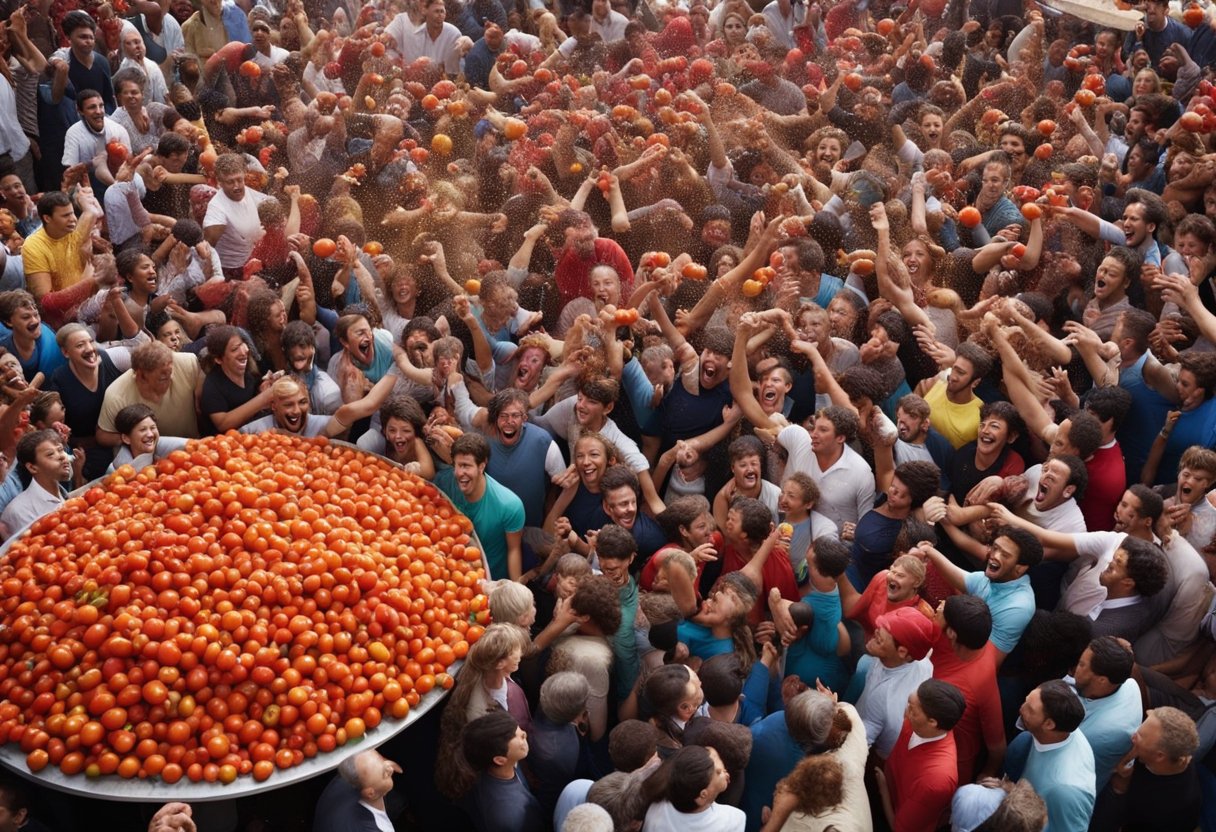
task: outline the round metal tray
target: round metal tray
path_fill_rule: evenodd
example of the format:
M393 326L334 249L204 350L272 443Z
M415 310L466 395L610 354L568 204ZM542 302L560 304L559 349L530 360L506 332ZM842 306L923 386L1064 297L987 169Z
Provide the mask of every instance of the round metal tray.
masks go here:
M407 729L443 700L449 691L437 687L422 697L418 706L412 709L402 721L386 717L376 728L368 730L363 738L284 770L276 770L267 780L259 782L250 775L241 776L229 784L193 782L184 778L174 784L167 784L157 778L127 780L114 775L92 778L81 775L66 776L56 766L48 766L39 773L30 772L26 764L26 755L17 744L8 743L0 747L0 764L27 779L54 790L90 797L126 802L203 802L233 799L292 785L335 769L347 757L378 746ZM0 558L4 557L12 543L26 533L27 527L0 545ZM102 482L104 477L93 481L72 492L72 497ZM333 444L367 453L352 443L331 439ZM454 677L465 662L459 660L447 671ZM489 573L484 551L473 532L472 540L482 552L483 565ZM380 457L398 468L402 466Z

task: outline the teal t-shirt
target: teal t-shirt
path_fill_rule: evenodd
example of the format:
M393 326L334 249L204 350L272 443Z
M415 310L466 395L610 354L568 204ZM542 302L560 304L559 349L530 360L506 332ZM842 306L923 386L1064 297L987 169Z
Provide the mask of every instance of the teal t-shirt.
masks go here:
M489 476L485 475L486 487L481 499L473 503L467 501L455 482L453 469L447 468L436 473L434 484L444 492L455 508L471 520L489 564L490 578L495 580L508 578L506 534L523 531L525 522L525 512L523 504L519 497Z

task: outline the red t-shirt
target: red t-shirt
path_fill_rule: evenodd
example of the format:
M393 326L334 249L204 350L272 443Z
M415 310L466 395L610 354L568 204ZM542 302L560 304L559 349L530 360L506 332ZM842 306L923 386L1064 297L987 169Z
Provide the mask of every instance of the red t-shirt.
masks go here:
M763 584L760 588L760 595L748 616L748 623L754 627L764 620L767 607L767 597L771 589L775 587L780 590L782 598L796 602L801 600L787 551L783 548L775 548L770 554L761 572ZM740 553L722 539L719 533L715 533L715 543L723 562L722 574L741 570L748 562Z
M613 240L604 238L597 238L594 244L594 255L589 258L581 258L572 250L568 248L562 254L555 268L555 279L564 305L577 297L592 298L592 291L589 279L590 270L599 265L607 265L613 267L620 277L622 302L626 301L632 292L633 288L634 273L630 262L620 245Z
M908 748L912 733L911 724L905 720L899 737L883 769L895 814L894 832L931 832L939 827L958 785L956 740L952 731L938 740L920 744L912 750Z
M1088 531L1112 531L1114 527L1114 511L1127 487L1125 462L1118 442L1107 448L1099 448L1087 463L1088 483L1084 496L1079 503Z
M886 584L889 570L884 570L873 577L848 617L861 623L867 639L872 636L877 626L877 618L895 609L906 607L916 608L929 618L933 619L933 609L918 595L901 602L889 602Z
M978 758L983 748L1005 742L1000 694L997 685L997 649L989 641L977 657L967 662L960 660L952 648L944 630L934 645L930 658L933 665L933 677L950 683L959 688L965 699L966 707L962 718L953 730L957 750L958 768L958 782L970 783L975 780Z

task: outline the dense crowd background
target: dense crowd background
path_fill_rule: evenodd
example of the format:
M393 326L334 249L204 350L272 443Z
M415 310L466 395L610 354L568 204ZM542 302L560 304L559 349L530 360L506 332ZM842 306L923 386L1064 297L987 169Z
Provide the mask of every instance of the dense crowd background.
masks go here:
M39 0L0 4L0 370L3 533L10 536L62 503L66 488L166 455L189 439L234 430L342 437L432 480L473 521L490 565L488 620L442 712L379 751L366 749L292 800L164 807L151 829L344 829L611 830L1184 830L1216 828L1216 625L1216 152L1216 9L1148 0L1131 12L1096 1L1068 6L1085 19L1022 0L631 3L627 0L388 0L359 5L336 0ZM13 781L0 787L0 828L82 828L84 810Z

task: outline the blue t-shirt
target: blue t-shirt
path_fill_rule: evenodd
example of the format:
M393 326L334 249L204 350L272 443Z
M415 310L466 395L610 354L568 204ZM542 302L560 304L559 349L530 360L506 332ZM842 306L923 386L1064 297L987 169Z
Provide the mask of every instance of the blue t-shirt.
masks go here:
M691 655L695 656L705 661L715 656L730 653L733 649L733 640L729 637L720 638L713 635L711 629L701 624L683 619L677 626L678 639L687 646Z
M44 322L40 328L40 333L35 340L33 352L28 360L22 358L14 346L13 332L6 326L0 327L0 345L19 359L25 380L30 383L39 371L48 379L55 370L62 366L66 366L67 362L56 341L55 332Z
M491 579L503 579L509 576L507 559L508 553L506 534L522 531L525 524L525 511L522 501L511 491L489 476L485 476L485 490L481 498L474 503L468 502L456 484L453 469L449 468L436 473L434 484L444 492L455 508L467 516L472 522L488 562Z
M982 572L972 572L967 575L965 581L966 592L982 599L987 603L992 617L992 629L990 640L998 649L1007 654L1013 650L1035 611L1035 599L1028 575L1023 575L1013 581L994 583Z
M841 659L836 653L839 642L839 624L842 618L842 608L838 590L834 589L830 592L810 591L801 601L811 607L814 615L811 626L807 634L788 647L785 675L796 675L809 685L814 685L816 678L832 690L843 690L848 683L848 673Z

